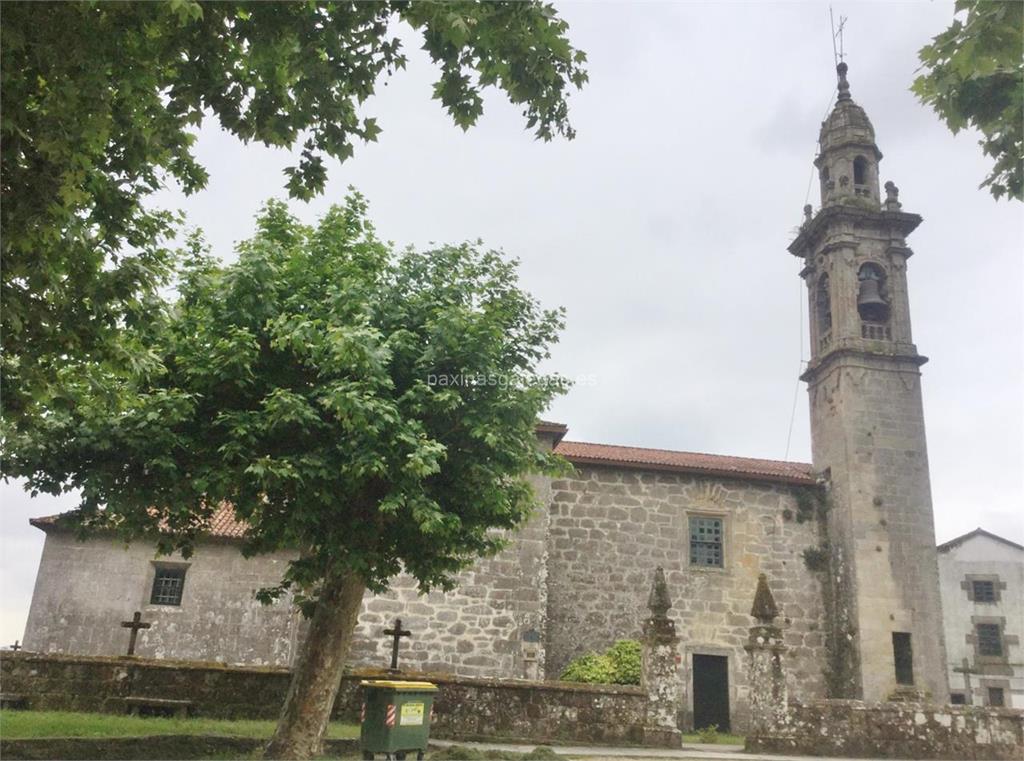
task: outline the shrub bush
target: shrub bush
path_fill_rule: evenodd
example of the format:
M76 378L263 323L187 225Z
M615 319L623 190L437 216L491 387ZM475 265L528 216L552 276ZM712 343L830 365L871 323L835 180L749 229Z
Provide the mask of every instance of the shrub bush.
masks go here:
M718 726L714 724L697 730L697 734L700 742L706 744L712 744L717 743L719 739Z
M641 682L641 644L635 640L620 640L602 653L586 653L570 662L560 676L561 680L586 683L637 685Z

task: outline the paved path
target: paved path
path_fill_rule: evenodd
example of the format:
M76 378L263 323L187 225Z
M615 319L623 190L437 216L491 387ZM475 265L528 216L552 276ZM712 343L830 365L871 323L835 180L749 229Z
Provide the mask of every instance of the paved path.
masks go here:
M584 758L588 761L626 761L630 759L681 759L691 761L807 761L812 757L804 756L755 754L744 752L742 746L719 744L684 744L679 749L665 748L609 746L550 746L560 755ZM457 745L484 750L499 750L527 752L537 745L535 744L452 742L431 739L431 745L446 746ZM869 759L832 759L825 757L813 757L814 761L872 761Z

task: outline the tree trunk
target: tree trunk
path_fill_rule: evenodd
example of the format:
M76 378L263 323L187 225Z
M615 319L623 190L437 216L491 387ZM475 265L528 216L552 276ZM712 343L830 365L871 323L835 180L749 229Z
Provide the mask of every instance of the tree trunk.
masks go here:
M277 727L264 755L268 759L309 759L321 753L323 739L338 691L365 589L365 583L354 574L347 573L325 579L307 634L295 664L289 688Z

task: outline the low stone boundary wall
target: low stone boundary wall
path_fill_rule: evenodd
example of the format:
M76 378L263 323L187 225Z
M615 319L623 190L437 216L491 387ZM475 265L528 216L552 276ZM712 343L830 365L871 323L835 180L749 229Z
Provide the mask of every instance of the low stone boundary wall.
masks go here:
M29 709L125 713L127 697L189 702L189 713L212 718L277 718L291 675L283 668L231 667L219 664L118 657L48 655L21 652L4 654L0 661L0 677L4 693L23 697ZM583 685L558 682L503 681L404 671L397 679L427 679L438 686L433 719L433 736L467 740L481 737L538 742L643 743L648 697L639 687ZM357 723L360 709L359 681L369 678L397 678L382 671L360 670L344 676L333 717Z
M825 700L806 705L790 705L785 717L768 731L747 736L747 751L803 755L869 758L1018 760L1024 758L1024 711L1016 709L950 706L897 702L873 704L848 700Z

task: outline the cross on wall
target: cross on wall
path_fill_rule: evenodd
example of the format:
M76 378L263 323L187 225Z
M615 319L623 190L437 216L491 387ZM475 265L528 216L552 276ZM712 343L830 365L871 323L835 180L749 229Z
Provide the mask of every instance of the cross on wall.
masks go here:
M141 612L136 611L131 621L121 621L121 627L130 629L131 631L127 655L131 656L134 655L139 630L151 628L152 624L148 622L141 622Z
M386 636L392 637L392 651L391 664L389 670L394 673L398 673L398 656L400 641L401 637L411 637L411 631L402 629L402 623L400 618L396 618L393 629L385 629L382 633Z

